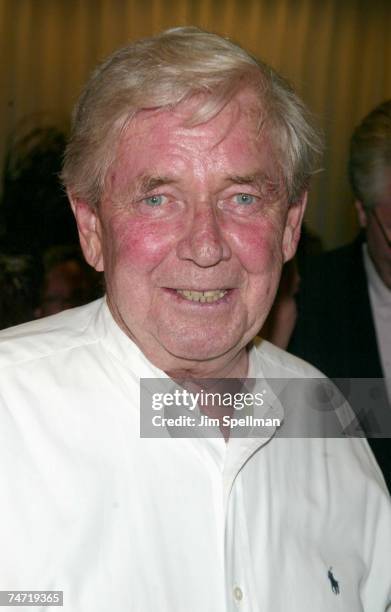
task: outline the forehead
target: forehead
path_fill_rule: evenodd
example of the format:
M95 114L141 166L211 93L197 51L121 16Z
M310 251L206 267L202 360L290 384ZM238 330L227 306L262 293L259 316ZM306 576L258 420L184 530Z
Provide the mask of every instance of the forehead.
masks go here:
M262 114L259 100L251 90L245 90L235 96L225 104L221 105L219 112L213 113L208 107L209 101L206 95L195 96L184 101L172 108L168 108L145 110L138 112L128 126L128 133L136 132L149 131L153 128L159 127L173 131L180 130L185 134L191 135L201 133L208 134L212 132L221 132L221 137L232 130L239 121L241 130L249 129L257 131L256 124ZM207 116L202 121L202 112Z
M260 130L261 113L258 100L254 93L247 91L236 96L215 116L204 123L194 126L188 124L196 108L197 100L188 101L171 110L160 110L142 111L131 120L123 132L118 147L114 169L111 178L116 184L131 180L140 174L150 173L166 175L168 170L175 175L190 171L195 175L208 174L216 175L225 171L247 172L260 170L277 172L271 139L265 123Z

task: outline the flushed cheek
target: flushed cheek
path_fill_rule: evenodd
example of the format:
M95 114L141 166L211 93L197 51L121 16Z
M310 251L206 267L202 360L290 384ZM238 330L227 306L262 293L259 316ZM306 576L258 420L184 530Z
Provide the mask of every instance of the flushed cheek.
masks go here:
M234 232L231 233L231 240L234 244L236 253L242 265L250 275L257 275L272 272L274 268L279 268L282 264L282 256L281 247L282 239L281 230L277 227L268 223L260 223L247 224L241 227L236 227Z
M153 223L142 220L132 218L127 220L117 220L111 230L111 243L116 245L116 263L120 263L127 268L131 267L139 271L149 271L154 269L162 262L172 249L175 239L175 235L180 229L174 225L167 228L167 224L154 222Z
M243 299L247 313L247 326L256 333L263 324L269 310L274 300L278 286L282 265L281 243L282 239L281 232L277 226L272 226L267 223L254 223L251 227L247 227L245 231L236 234L236 252L242 266L246 272L247 283Z

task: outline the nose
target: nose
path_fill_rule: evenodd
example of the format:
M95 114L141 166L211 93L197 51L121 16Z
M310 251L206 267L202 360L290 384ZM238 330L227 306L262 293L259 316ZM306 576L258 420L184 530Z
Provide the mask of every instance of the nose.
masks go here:
M217 265L221 261L228 260L231 256L231 250L223 235L215 212L212 206L208 204L203 204L196 209L186 234L179 242L177 246L177 254L180 259L192 261L201 267L205 268Z

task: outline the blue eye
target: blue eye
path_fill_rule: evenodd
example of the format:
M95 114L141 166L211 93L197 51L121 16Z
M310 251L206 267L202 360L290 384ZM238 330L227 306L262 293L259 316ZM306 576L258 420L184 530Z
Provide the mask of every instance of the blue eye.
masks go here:
M235 195L234 198L237 204L244 205L249 205L253 204L255 200L255 196L253 196L249 194L243 193L242 193Z
M145 198L145 203L149 206L153 207L157 207L163 204L164 196L160 195L154 195L147 198Z

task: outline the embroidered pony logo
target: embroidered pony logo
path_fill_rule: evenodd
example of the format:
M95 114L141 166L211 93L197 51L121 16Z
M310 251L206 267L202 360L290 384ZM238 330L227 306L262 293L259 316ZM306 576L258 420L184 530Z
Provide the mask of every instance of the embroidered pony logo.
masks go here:
M338 582L333 575L332 571L332 567L330 567L327 574L330 581L331 587L334 594L338 595L340 592L339 584Z

